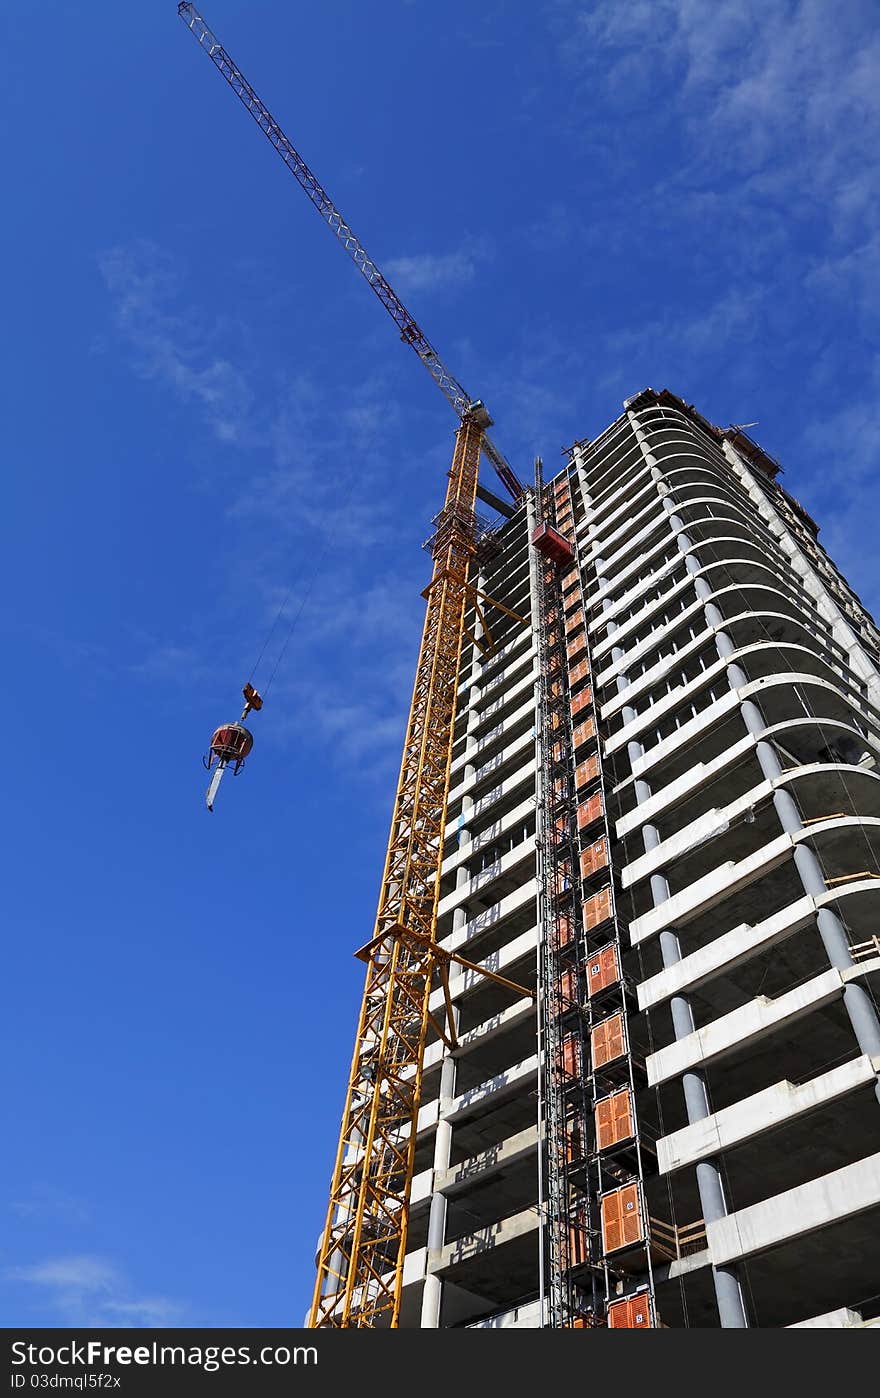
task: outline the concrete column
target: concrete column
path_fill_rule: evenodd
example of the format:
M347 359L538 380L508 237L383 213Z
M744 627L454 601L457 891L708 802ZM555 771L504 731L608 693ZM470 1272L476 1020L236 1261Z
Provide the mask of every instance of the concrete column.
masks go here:
M854 982L845 986L843 1003L861 1053L872 1056L880 1055L880 1022L874 1002L863 986ZM817 912L817 927L831 966L842 970L854 966L845 929L836 913L830 907ZM704 577L695 577L694 584L696 596L703 601L706 624L716 629L716 648L721 659L728 659L737 651L733 640L723 628L725 618L716 604L710 600L712 589ZM794 850L794 863L805 893L814 896L824 895L828 890L817 855L807 844L801 843ZM773 804L783 830L789 834L796 834L805 828L794 799L788 789L780 788L774 792ZM784 774L777 752L770 742L763 740L756 745L756 753L762 774L767 781L775 782ZM754 700L741 701L740 711L748 733L757 736L764 732L767 722ZM728 684L737 691L748 683L748 676L739 664L732 662L727 668ZM880 1080L874 1092L880 1103ZM692 555L686 562L690 572L694 560ZM679 534L679 543L687 536Z
M864 986L852 981L844 988L843 1003L861 1053L873 1056L880 1054L880 1021L873 1001ZM854 965L845 928L832 908L823 908L817 914L818 930L830 964L841 971ZM828 891L817 855L805 842L795 847L794 864L805 893L818 898ZM796 834L805 828L794 799L786 788L778 788L773 795L773 804L783 830L789 834ZM775 782L784 774L778 755L770 741L762 740L757 743L756 754L765 780ZM767 725L757 705L748 699L739 706L747 729L753 736L763 733ZM733 663L727 671L732 685L735 689L748 682L742 668ZM724 657L732 643L726 633L719 633L719 653ZM880 1102L880 1081L874 1092Z
M721 1328L749 1328L742 1289L736 1269L713 1267L713 1280ZM706 1222L712 1222L728 1214L720 1170L713 1161L703 1161L697 1166L696 1177L701 1208ZM704 1075L686 1072L682 1077L683 1094L689 1125L710 1115L710 1105ZM694 1022L690 1002L686 996L674 996L671 1002L674 1038L679 1039L693 1032ZM664 966L670 966L682 958L677 934L671 929L661 934L660 947ZM652 476L659 488L663 476L633 413L630 418L645 461L652 467ZM668 512L670 525L684 554L691 546L691 541L683 531L683 521L675 515L671 502L664 498L663 505ZM668 881L661 875L653 875L650 882L654 907L667 900L670 895ZM659 831L647 823L642 829L646 853L660 842ZM651 796L651 786L639 778L636 783L637 798L641 802ZM634 741L627 744L631 766L643 755L642 745ZM623 723L635 717L635 711L627 706L623 709ZM623 673L618 680L619 692L628 685L628 677ZM685 561L689 571L694 571L700 564L689 558ZM623 651L616 647L612 653L615 662L623 657Z
M748 1328L748 1323L741 1286L736 1270L731 1268L713 1268L713 1280L722 1328ZM709 1223L725 1216L728 1212L720 1169L712 1160L699 1162L696 1168L697 1187L704 1220ZM704 1074L686 1071L681 1078L688 1121L691 1125L712 1113ZM689 999L682 995L672 997L671 1006L674 1033L677 1040L692 1033L695 1026ZM672 928L660 934L660 946L664 967L669 967L682 959L678 936ZM666 901L670 895L668 880L656 873L650 880L652 899L655 907ZM660 844L659 833L654 825L646 824L643 828L644 845L646 852ZM641 744L631 742L630 749L636 748L641 756ZM648 783L640 782L645 794L650 794Z
M466 784L470 783L475 778L477 769L474 763L469 762L465 764L463 771L463 782ZM473 798L471 798L471 809L473 806Z
M471 687L478 685L482 670L482 659L480 650L475 646L472 653L473 656L469 679ZM485 590L485 575L480 571L475 581L475 586L480 590ZM475 617L474 636L478 638L482 637L483 629L479 619Z
M583 502L587 511L592 510L592 498L589 492L586 470L583 459L583 453L579 448L575 448L574 457L577 479Z
M465 750L466 754L470 754L476 751L478 746L478 741L476 737L476 730L480 721L480 716L475 706L468 709L466 731Z
M469 823L473 817L474 801L470 795L465 794L462 798L462 813L463 821L459 836L461 842L470 841L471 835L468 827Z
M439 1172L448 1169L451 1157L452 1127L445 1114L449 1112L455 1093L456 1060L447 1054L442 1062L439 1104L439 1117L436 1131L433 1167L435 1178ZM420 1323L420 1328L439 1328L442 1302L443 1283L440 1277L427 1271L423 1290ZM442 1193L435 1191L432 1195L430 1207L427 1244L428 1253L442 1248L444 1244L447 1201Z
M880 1051L880 1022L875 1005L864 987L852 982L844 991L844 1005L861 1053L876 1056ZM831 909L823 909L817 915L818 930L831 965L844 970L854 965L843 923ZM716 646L720 659L731 657L736 648L729 634L723 630L724 617L717 605L711 600L712 589L705 577L694 577L695 594L704 604L706 624L716 629ZM816 854L806 845L801 843L795 851L794 862L805 892L815 897L828 891ZM791 794L784 789L775 791L773 803L783 829L792 835L805 828ZM782 768L775 750L769 742L759 742L756 751L762 774L767 780L776 781L782 774ZM744 700L739 707L748 731L754 735L764 732L766 723L757 705L752 700ZM679 546L686 553L692 546L680 518L674 514L671 502L663 501L670 511L670 521L677 535ZM738 689L749 683L743 668L734 662L728 667L727 676L731 688ZM694 554L688 554L685 565L690 573L698 572L700 564ZM875 1091L880 1102L880 1080Z

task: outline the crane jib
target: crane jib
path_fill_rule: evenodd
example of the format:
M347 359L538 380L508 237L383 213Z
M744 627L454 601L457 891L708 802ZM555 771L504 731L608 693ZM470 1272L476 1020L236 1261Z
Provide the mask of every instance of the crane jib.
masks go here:
M458 416L463 419L474 400L446 367L422 330L345 221L328 194L245 77L217 39L193 4L181 0L177 12L287 165L317 210L336 236L400 329L402 340L413 348ZM501 453L486 440L484 450L505 487L516 502L523 498L523 487Z

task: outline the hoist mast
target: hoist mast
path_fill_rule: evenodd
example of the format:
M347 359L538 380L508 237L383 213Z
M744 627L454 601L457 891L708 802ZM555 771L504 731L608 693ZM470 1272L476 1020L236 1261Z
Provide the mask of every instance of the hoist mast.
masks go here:
M524 491L507 462L485 435L491 420L482 402L470 399L339 214L330 198L191 3L180 3L177 11L266 135L400 328L402 339L413 347L460 418L444 505L434 522L432 579L424 594L427 606L374 933L357 955L367 964L366 981L324 1231L318 1251L318 1273L309 1324L313 1327L395 1327L399 1319L424 1052L429 1026L452 1048L457 1045L448 980L449 963L455 962L524 996L533 993L441 946L435 940L458 682L467 598L500 607L474 588L468 577L476 546L476 501L481 451L487 455L515 501ZM442 987L445 1015L437 1018L430 1010L431 991Z

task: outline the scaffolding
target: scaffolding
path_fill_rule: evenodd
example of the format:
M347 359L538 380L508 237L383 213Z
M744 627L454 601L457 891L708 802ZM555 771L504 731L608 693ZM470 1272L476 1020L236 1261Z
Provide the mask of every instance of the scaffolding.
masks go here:
M636 1004L623 966L628 934L619 912L599 720L593 700L591 659L573 497L567 473L546 488L537 463L535 492L539 521L532 540L542 556L536 570L540 671L538 708L539 820L538 868L541 932L542 1095L544 1124L546 1250L550 1326L557 1328L654 1326L653 1259L678 1255L675 1230L649 1216L643 1181L653 1151L639 1123L635 1096L645 1070L631 1043L630 1020ZM567 562L555 542L560 538L568 546ZM553 555L543 542L550 530Z
M582 1171L589 1136L591 1110L584 1071L589 1049L589 1019L583 1003L584 969L579 928L581 909L578 872L575 778L567 648L563 616L558 539L553 496L543 486L541 467L537 461L535 495L539 521L531 540L540 557L534 572L537 594L539 671L537 740L538 760L538 878L541 928L540 979L540 1009L543 1046L542 1089L546 1199L544 1240L549 1278L549 1323L552 1328L566 1328L602 1313L589 1242L595 1231L595 1201ZM546 515L555 517L548 540ZM574 557L569 544L568 562Z

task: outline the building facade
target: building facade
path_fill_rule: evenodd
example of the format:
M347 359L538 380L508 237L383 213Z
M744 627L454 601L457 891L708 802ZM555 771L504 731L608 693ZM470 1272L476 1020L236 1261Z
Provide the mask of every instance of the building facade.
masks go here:
M779 481L780 467L739 429L718 430L672 393L644 390L599 438L572 446L565 469L514 513L481 565L478 587L529 622L487 609L488 636L471 608L462 663L438 923L439 941L535 993L521 996L464 968L450 976L459 1047L428 1039L401 1321L407 1327L728 1327L859 1326L880 1317L880 707L880 633L817 540L817 527Z

